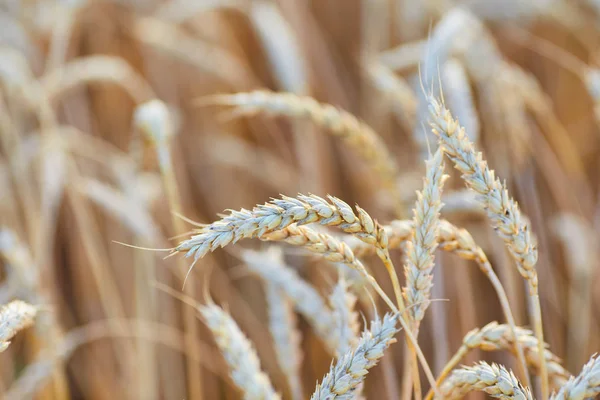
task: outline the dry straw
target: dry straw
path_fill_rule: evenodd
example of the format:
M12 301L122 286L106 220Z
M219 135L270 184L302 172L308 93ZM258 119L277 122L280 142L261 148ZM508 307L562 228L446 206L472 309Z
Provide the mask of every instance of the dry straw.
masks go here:
M542 320L538 291L538 279L535 267L538 256L536 244L527 220L521 214L518 204L509 196L506 188L488 167L487 163L469 140L464 130L442 103L433 97L429 97L430 113L430 122L433 131L439 139L441 146L460 172L468 187L480 195L479 200L486 210L493 227L504 241L520 272L529 284L532 316L540 354L544 352L544 347ZM548 377L545 359L542 358L540 369L542 384L542 398L548 398Z
M482 391L495 398L505 399L526 400L533 400L530 390L522 386L512 372L503 367L496 364L490 365L484 362L482 362L472 367L464 367L453 372L440 388L444 400L461 399L469 393L475 391Z

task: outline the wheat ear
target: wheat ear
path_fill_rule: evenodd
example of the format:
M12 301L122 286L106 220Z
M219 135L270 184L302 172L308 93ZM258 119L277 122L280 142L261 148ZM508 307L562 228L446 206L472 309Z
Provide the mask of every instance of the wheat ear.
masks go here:
M383 355L386 348L395 341L394 336L398 330L396 327L397 317L387 313L383 319L377 319L371 323L371 328L363 333L356 347L347 352L338 360L336 364L331 366L329 373L325 376L312 395L311 400L353 399L356 393L356 389L363 381L369 369L376 365Z
M275 353L279 366L284 374L290 389L292 400L300 400L304 398L300 372L302 360L302 352L300 348L301 343L301 334L297 327L297 319L290 300L286 298L285 291L276 285L267 282L265 286L265 295L268 307L269 330L273 339Z
M495 398L505 399L526 400L533 400L530 390L522 386L512 372L508 370L503 366L495 364L490 365L484 362L482 362L472 367L464 367L454 371L440 388L444 400L448 400L461 399L469 393L475 391L482 391Z
M510 350L514 355L516 352L515 348L521 348L524 352L524 356L528 365L534 369L539 371L541 360L540 354L538 351L538 341L531 331L518 327L515 336L510 326L495 322L491 322L482 328L476 328L465 335L462 345L450 361L446 364L437 381L439 387L447 376L467 354L472 349L478 348L487 351ZM560 359L547 349L545 349L543 356L548 365L550 381L553 387L561 387L570 375L560 364ZM427 400L431 399L434 393L428 393Z
M251 343L228 313L214 303L197 307L206 324L211 331L220 350L230 370L230 375L233 382L243 394L243 398L247 400L266 400L270 399L279 400L280 396L275 392L267 375L262 371L258 357Z
M180 243L172 252L186 252L186 257L193 257L195 262L209 252L246 238L256 238L273 231L284 229L294 223L299 225L318 222L322 225L337 226L345 232L353 234L363 241L376 246L376 252L384 262L389 273L392 278L399 306L403 309L402 299L399 293L399 285L387 246L387 236L383 228L362 209L356 206L358 217L348 204L337 198L329 196L330 203L315 195L300 195L296 198L284 196L280 199L274 199L270 202L254 207L252 211L244 209L232 212L220 220L201 227L193 237ZM430 384L436 390L435 379L420 348L406 321L400 315L398 318L418 356ZM400 310L389 298L372 276L367 274L369 282L394 313L399 314Z
M538 278L535 266L538 256L536 244L528 223L521 214L518 204L509 196L506 188L488 167L481 154L476 152L474 147L467 137L464 130L442 103L430 95L429 99L430 123L433 131L439 139L441 145L462 175L468 187L480 195L479 200L486 210L493 227L504 241L522 276L528 282L534 328L538 341L539 353L543 355L544 349L543 328L538 289ZM548 383L548 374L545 359L541 358L540 372L542 384L542 398L547 399L549 394Z
M328 301L332 310L334 324L332 328L334 336L338 342L337 353L338 358L342 356L356 345L358 339L358 335L360 330L358 320L358 315L354 308L356 303L356 297L348 291L348 285L344 278L340 278L328 298Z
M439 223L438 236L439 248L445 251L453 253L466 260L475 261L481 270L486 276L495 290L507 322L513 333L513 336L517 336L517 329L507 296L501 282L492 267L484 251L477 245L469 232L454 225L448 221L441 219ZM395 220L383 227L388 237L388 244L390 249L402 248L410 239L413 231L414 222L410 220ZM357 241L357 243L351 245L351 249L359 259L375 252L373 247ZM521 372L527 377L527 365L520 342L516 341L514 345ZM445 374L439 377L444 378ZM431 391L428 397L432 395ZM452 367L456 366L456 362Z
M251 272L257 275L269 285L273 285L281 289L297 311L306 319L316 334L325 344L327 348L332 354L336 354L337 343L333 338L331 328L334 324L333 314L319 293L309 284L299 277L293 269L285 265L281 249L272 248L267 251L244 250L240 252L240 257L247 265Z
M194 256L194 262L209 252L244 238L259 238L273 232L282 230L293 224L302 225L310 223L317 223L328 226L337 226L345 232L352 234L364 242L374 246L377 254L384 264L392 281L398 304L401 310L404 310L399 281L389 254L387 236L382 227L364 210L356 205L356 213L347 203L333 196L328 196L329 201L315 195L300 195L296 198L283 196L268 203L255 206L252 211L244 209L237 211L232 211L220 220L204 226L191 238L180 243L173 251L178 252L186 251L186 257ZM391 302L371 276L369 280L389 306ZM398 309L392 304L392 309Z
M405 272L407 284L403 291L406 301L406 306L410 308L409 312L413 320L414 331L418 333L418 327L429 304L429 300L432 283L432 275L434 264L434 254L438 244L438 229L439 213L442 206L441 199L441 194L444 182L447 177L444 173L443 152L440 147L426 164L427 165L423 191L417 193L418 200L415 205L411 238L406 244L406 252L407 262L405 266Z
M263 90L233 94L215 95L200 100L199 104L225 105L235 107L229 115L233 117L240 115L252 115L260 113L297 118L308 118L317 125L330 131L333 135L338 136L359 154L374 171L376 176L380 176L385 187L393 197L395 206L401 204L401 199L397 184L398 172L394 159L381 138L375 131L350 113L339 109L332 105L320 103L308 96L300 96L290 93L278 93Z
M11 339L20 331L33 325L35 317L38 311L38 308L22 301L18 300L14 300L0 308L0 352L5 351L11 343Z
M406 254L407 262L404 268L407 282L403 292L411 319L413 334L418 337L419 326L429 304L430 293L432 285L434 261L434 253L437 246L437 232L439 213L442 206L441 199L441 194L443 183L446 178L444 174L443 153L440 147L426 164L426 175L424 179L424 191L416 193L418 198L414 210L413 224L414 228L411 235L411 239L406 243ZM410 370L412 369L415 398L421 399L421 388L414 349L409 345L409 351L405 357L411 357L410 364ZM409 371L405 370L405 382L407 382ZM404 365L408 366L408 362Z
M558 393L552 396L552 400L575 400L594 399L600 392L600 357L593 355L587 364L586 363L578 376L572 378L560 389Z

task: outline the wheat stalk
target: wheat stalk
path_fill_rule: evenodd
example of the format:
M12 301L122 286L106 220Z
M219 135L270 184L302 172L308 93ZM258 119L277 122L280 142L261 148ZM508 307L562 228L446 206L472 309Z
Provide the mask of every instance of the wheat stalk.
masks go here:
M374 130L348 112L338 109L332 105L320 103L308 96L300 96L290 93L277 93L261 90L251 92L210 96L201 100L199 104L225 105L235 107L229 114L232 118L241 115L252 115L260 113L298 118L305 118L309 119L319 126L329 130L333 135L341 137L346 143L358 153L381 179L383 184L393 197L395 206L401 204L401 199L397 184L398 172L394 159L381 138Z
M589 361L584 366L578 376L572 378L560 389L558 393L552 396L552 400L575 400L594 399L600 392L600 357L593 355Z
M398 330L396 327L397 317L387 314L381 319L377 319L371 323L371 328L363 333L356 347L344 354L330 370L317 387L310 400L354 399L356 393L356 389L363 381L369 369L376 365L383 355L386 348L395 341L394 336Z
M538 291L538 278L535 266L538 256L536 244L528 223L521 215L518 204L509 196L506 188L489 168L481 153L476 153L473 145L467 137L464 130L442 103L430 95L429 100L432 131L438 136L440 144L461 173L468 187L480 195L479 200L484 207L493 226L505 243L521 274L529 284L532 316L540 354L544 353L543 326ZM542 381L542 397L547 400L549 391L548 386L548 375L545 359L541 358L540 373Z
M482 362L472 367L464 367L453 372L440 388L444 400L448 400L459 399L474 391L482 391L495 398L505 399L526 400L533 400L530 390L522 386L512 372L508 370L503 366L495 364L490 365L484 362Z
M211 331L220 350L230 370L231 379L243 394L244 400L266 400L270 399L279 400L280 396L275 392L267 375L262 371L258 357L251 343L228 313L214 303L197 307L206 324Z
M20 331L34 325L34 319L38 312L38 308L22 301L18 300L14 300L0 308L0 352L5 351L11 343L11 339Z

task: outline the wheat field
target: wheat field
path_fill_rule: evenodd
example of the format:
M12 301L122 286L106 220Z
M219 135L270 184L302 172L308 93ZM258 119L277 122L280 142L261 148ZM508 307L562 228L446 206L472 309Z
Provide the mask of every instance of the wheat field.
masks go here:
M479 398L562 400L594 399L600 394L600 216L600 2L591 0L4 0L0 2L0 387L1 399L333 400L340 399L417 400Z

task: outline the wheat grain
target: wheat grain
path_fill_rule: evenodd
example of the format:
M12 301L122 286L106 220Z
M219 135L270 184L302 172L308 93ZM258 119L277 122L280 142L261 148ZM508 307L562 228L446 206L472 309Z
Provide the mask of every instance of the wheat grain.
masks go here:
M11 343L11 339L20 331L34 325L34 319L38 311L38 308L22 301L18 300L15 300L3 306L0 310L0 352L5 351Z
M593 355L589 361L583 367L579 375L570 379L559 391L558 393L552 396L552 400L575 400L594 399L600 392L600 357Z
M495 398L505 399L526 400L533 400L530 390L522 386L514 375L503 366L495 364L490 365L484 362L482 362L472 367L464 367L453 372L440 388L444 400L448 400L459 399L474 391L482 391Z
M357 388L363 381L369 369L376 365L383 355L386 348L395 341L394 336L398 330L396 326L397 316L386 314L383 318L372 321L370 329L365 331L359 341L357 346L342 356L318 385L310 400L353 399Z
M197 307L206 324L213 334L215 340L229 367L232 380L242 393L245 400L267 400L272 399L277 400L281 397L275 392L267 375L261 369L258 357L252 345L229 314L215 304L208 304Z

